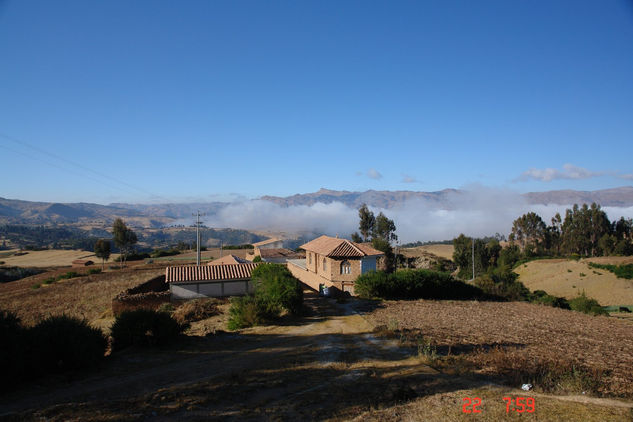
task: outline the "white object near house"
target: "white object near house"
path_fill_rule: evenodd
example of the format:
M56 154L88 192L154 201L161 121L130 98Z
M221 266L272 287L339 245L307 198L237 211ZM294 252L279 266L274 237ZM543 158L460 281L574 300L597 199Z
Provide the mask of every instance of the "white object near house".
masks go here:
M245 264L211 265L196 265L174 266L166 267L166 281L169 285L172 299L189 299L209 297L238 296L253 292L254 286L251 280L253 269L259 264L255 263L247 263Z

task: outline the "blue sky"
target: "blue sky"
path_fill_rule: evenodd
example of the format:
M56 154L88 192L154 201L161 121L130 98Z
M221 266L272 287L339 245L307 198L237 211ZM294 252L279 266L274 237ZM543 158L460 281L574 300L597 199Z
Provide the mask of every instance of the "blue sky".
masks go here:
M438 190L478 184L523 192L562 189L592 190L633 184L633 5L631 1L323 1L0 1L0 193L1 197L43 201L134 202L209 200L311 192L323 187L340 190Z

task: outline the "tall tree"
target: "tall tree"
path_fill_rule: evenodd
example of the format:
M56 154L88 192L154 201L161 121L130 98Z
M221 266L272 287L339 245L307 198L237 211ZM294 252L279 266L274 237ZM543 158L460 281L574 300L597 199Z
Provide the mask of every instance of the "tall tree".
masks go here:
M125 266L126 257L132 249L134 244L136 244L138 239L135 233L129 228L128 228L121 218L116 218L113 224L113 236L115 245L120 249L121 253L123 266Z
M545 246L545 244L547 233L547 228L540 216L533 212L529 212L516 219L513 223L510 239L513 242L517 242L522 249L530 252L538 250Z
M104 263L109 259L111 252L111 244L109 240L103 239L98 239L95 244L94 247L95 254L97 257L102 259L102 271L104 268Z
M368 241L373 233L376 219L373 213L368 208L366 204L363 204L359 209L359 217L360 221L359 224L359 229L360 233L365 241Z
M599 205L592 203L589 207L586 203L580 208L576 203L571 209L567 209L561 230L562 248L567 253L575 253L586 256L595 256L598 252L598 241L606 234L610 234L611 230L611 225L605 212L601 210Z
M397 235L395 234L396 228L394 221L388 218L381 212L375 219L373 234L373 238L376 238L384 240L388 242L395 241L397 240Z

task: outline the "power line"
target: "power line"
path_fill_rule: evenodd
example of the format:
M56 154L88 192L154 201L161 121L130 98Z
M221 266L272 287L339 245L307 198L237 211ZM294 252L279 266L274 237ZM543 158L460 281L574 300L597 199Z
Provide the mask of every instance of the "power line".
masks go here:
M168 202L169 200L144 189L131 184L78 163L36 146L24 141L0 132L0 138L6 139L15 143L21 145L65 163L78 168L84 172L81 176L87 177L100 183L104 182L88 175L85 172L91 173L99 177L104 179L126 187L135 191L143 193L156 198L162 199ZM4 145L0 145L1 146L11 151L25 156L29 158L43 162L47 164L64 170L73 172L71 169L59 165L25 153L14 150ZM121 190L121 186L114 188ZM78 171L74 171L76 175Z

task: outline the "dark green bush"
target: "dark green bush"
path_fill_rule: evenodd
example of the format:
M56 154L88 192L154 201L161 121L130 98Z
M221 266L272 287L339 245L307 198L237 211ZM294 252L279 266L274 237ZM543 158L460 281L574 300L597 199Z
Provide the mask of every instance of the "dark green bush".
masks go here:
M42 321L29 330L29 340L32 346L34 358L30 364L38 368L40 372L63 372L68 370L90 368L97 366L103 360L107 345L107 341L101 330L92 327L84 320L62 315L50 317Z
M68 271L68 272L64 274L58 275L56 279L57 281L65 279L68 279L78 277L83 275L73 271Z
M88 270L88 274L99 274L103 271L99 268L91 268Z
M571 308L566 298L553 296L548 294L542 290L537 290L532 293L530 300L531 302L559 308L569 310Z
M262 260L261 256L257 255L259 256L255 256L252 262L256 263L261 262L262 262Z
M152 252L150 255L151 258L156 258L177 255L181 253L181 251L175 248L174 248L166 250L164 249L158 249Z
M22 326L19 319L16 314L8 311L0 310L0 350L0 387L0 391L4 391L12 388L24 375L26 360L27 349L26 336L26 331Z
M263 314L273 318L279 315L283 309L294 314L300 313L303 303L303 291L301 282L292 275L285 265L279 264L262 264L255 268L252 273L252 279L255 284L255 296L263 308Z
M229 315L228 328L231 330L235 330L252 326L258 325L264 321L264 317L262 314L261 307L257 302L255 296L247 295L247 296L231 298L231 306L229 310Z
M120 314L116 319L111 329L114 350L119 350L131 346L138 346L147 347L167 345L175 341L187 326L180 324L167 313L144 309L139 309L132 311L127 311Z
M615 274L619 278L629 279L633 279L633 264L618 265L590 263L588 265L592 268L598 268L607 270Z
M232 299L229 313L230 317L228 325L229 329L237 329L260 324L265 321L278 318L284 310L292 314L300 313L303 303L303 289L300 281L293 277L289 270L282 264L261 264L253 270L252 279L255 284L255 294Z
M472 299L484 297L482 289L454 279L449 274L427 270L402 270L390 274L380 271L373 271L359 276L355 283L355 292L360 296L366 298L401 299Z
M582 294L568 302L572 310L594 315L608 315L608 312L602 308L602 306L594 299L587 297L584 291Z

